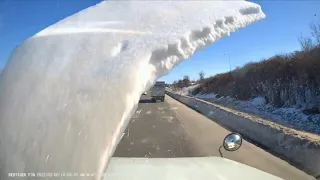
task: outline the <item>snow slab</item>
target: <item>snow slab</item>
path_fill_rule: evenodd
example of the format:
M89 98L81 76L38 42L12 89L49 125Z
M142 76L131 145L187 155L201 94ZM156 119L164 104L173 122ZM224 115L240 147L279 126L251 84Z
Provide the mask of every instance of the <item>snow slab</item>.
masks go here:
M0 180L10 179L7 173L16 172L95 173L94 178L80 177L76 179L99 179L103 173L128 123L131 116L135 111L141 94L152 86L156 80L171 70L178 62L191 56L195 51L240 28L265 17L259 5L245 1L104 1L64 19L38 33L24 42L14 50L0 80ZM37 179L44 177L33 177Z

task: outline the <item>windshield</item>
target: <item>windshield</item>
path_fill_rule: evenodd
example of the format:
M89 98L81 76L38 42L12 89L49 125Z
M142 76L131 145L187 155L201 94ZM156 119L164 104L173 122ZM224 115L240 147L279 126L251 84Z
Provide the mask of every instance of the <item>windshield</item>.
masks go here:
M6 1L0 1L0 180L21 177L38 178L59 177L63 179L73 178L98 179L106 173L111 159L145 158L149 160L146 167L153 167L154 158L166 158L159 164L171 163L170 167L187 168L191 161L169 161L176 158L199 158L196 164L200 167L209 164L217 168L225 164L233 173L236 168L235 162L243 164L284 179L302 180L320 178L320 172L320 73L320 25L318 1L110 1L93 0L71 1ZM233 131L243 138L239 150L232 152L222 148L224 141L231 141L224 147L238 148L237 139L224 138ZM228 172L215 172L216 178L226 179ZM242 177L252 170L245 168L237 173ZM158 174L160 179L166 177L166 172ZM252 177L261 178L251 172ZM229 165L225 159L232 160ZM128 162L126 168L131 169Z

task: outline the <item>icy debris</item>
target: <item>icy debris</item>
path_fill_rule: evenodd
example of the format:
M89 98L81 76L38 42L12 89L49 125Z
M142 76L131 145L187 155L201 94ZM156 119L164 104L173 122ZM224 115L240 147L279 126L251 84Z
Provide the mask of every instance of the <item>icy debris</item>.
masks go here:
M152 86L156 80L170 71L176 64L189 57L196 51L206 46L240 28L265 17L259 5L245 1L104 1L73 15L45 29L27 40L15 49L1 76L0 85L1 92L0 97L0 164L3 172L0 179L8 180L7 172L23 172L28 164L27 170L31 172L96 172L98 180L105 169L130 119L131 115L135 112L141 94ZM37 160L39 149L43 153L52 153L50 164L45 165ZM36 133L36 124L42 118L48 130ZM88 133L87 140L76 139L78 131L86 128ZM29 142L39 137L44 137L35 149ZM72 122L73 126L68 136L65 136L68 122ZM14 138L17 133L24 135L19 141ZM20 152L14 151L26 146L26 151ZM79 97L78 92L85 92L85 97ZM66 104L66 108L58 108Z
M49 161L50 155L49 154L48 154L45 161L47 164L48 159Z
M157 107L158 110L164 110L166 108L161 107Z
M172 120L175 118L171 116L163 116L165 117L161 117L166 120L170 123L174 122Z
M141 143L146 144L151 142L150 138L147 137L143 139L142 138Z

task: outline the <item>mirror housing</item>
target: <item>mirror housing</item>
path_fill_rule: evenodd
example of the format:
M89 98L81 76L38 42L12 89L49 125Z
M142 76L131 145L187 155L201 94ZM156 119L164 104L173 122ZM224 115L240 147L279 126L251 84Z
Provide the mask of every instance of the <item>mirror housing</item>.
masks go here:
M240 134L236 133L231 133L229 134L224 138L223 142L223 146L225 150L230 151L235 151L239 149L241 147L242 143L242 136Z

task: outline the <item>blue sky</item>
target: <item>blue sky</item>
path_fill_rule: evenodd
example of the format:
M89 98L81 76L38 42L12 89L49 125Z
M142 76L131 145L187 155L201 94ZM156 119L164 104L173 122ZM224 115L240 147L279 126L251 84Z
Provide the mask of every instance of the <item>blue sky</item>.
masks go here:
M180 64L170 73L161 79L171 82L188 74L191 79L197 79L199 71L205 71L206 77L229 70L229 65L233 68L244 65L248 62L261 60L279 53L286 53L300 49L297 39L301 34L308 35L310 31L308 26L310 22L315 21L320 19L320 1L309 1L305 0L297 1L280 1L274 0L270 1L257 0L253 1L261 5L263 10L266 14L267 18L238 31L206 48L197 52L194 56ZM0 68L5 66L12 50L20 43L42 29L80 10L100 2L100 0L0 0ZM227 58L230 57L230 64Z

